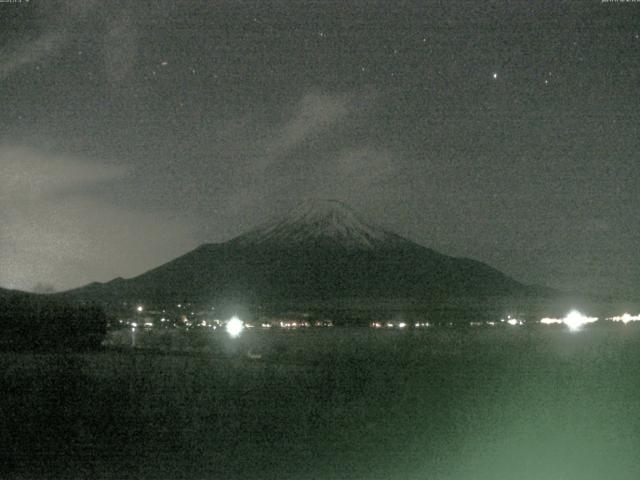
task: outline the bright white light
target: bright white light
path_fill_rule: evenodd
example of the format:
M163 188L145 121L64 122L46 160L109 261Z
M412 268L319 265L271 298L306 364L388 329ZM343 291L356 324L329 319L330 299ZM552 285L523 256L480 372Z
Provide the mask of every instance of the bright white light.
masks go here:
M610 317L609 320L616 322L621 322L625 324L635 321L640 321L640 314L638 315L631 315L628 313L624 313L623 315L619 316Z
M227 322L226 326L226 330L228 334L232 337L236 337L240 335L244 328L244 324L238 317L234 316Z
M131 325L134 329L135 328L138 326L136 322L132 322Z
M547 325L555 324L559 324L563 323L563 319L545 317L540 320L540 323Z
M404 328L406 327L406 323L404 322L400 322L398 325L399 328Z
M144 309L142 305L138 305L136 309L138 312L142 312Z
M570 330L575 331L580 329L585 324L594 322L598 320L596 317L587 317L579 312L574 310L567 315L563 321L564 324L568 326Z
M599 319L596 317L588 317L582 314L578 311L574 310L569 313L564 319L544 317L539 322L546 325L557 324L565 324L570 330L575 331L579 330L586 324L595 322Z
M518 320L513 318L509 318L507 321L508 324L512 326L515 326L520 324L521 322Z

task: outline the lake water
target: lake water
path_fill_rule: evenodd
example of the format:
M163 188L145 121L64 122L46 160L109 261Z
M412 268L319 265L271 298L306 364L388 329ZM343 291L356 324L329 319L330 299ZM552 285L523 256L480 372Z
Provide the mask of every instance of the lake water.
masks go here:
M577 333L554 327L451 329L443 328L414 331L379 331L363 328L332 328L282 332L246 332L234 340L224 336L198 338L190 352L115 350L72 356L2 354L2 446L2 478L146 478L367 479L530 480L640 479L640 327L617 325L604 327L590 326Z

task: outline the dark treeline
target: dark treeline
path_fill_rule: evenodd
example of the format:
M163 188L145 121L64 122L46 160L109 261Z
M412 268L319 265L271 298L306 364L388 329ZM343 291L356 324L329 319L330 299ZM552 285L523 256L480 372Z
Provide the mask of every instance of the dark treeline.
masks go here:
M15 294L0 299L0 349L21 351L30 350L56 351L61 350L91 350L99 347L106 333L107 321L106 315L100 307L75 304L41 295Z

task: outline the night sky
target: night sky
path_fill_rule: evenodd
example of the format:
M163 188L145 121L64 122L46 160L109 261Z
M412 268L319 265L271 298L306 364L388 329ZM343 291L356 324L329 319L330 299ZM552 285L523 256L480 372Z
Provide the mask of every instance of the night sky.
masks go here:
M482 260L521 281L574 290L631 295L640 295L640 3L581 1L383 1L123 2L27 0L0 4L0 286L30 290L62 289L141 273L204 243L226 240L310 197L340 199L391 230L443 253Z

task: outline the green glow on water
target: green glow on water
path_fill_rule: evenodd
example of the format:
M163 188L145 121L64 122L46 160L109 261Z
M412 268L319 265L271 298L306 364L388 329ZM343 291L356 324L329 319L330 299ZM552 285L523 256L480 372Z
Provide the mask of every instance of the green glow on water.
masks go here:
M4 462L25 478L36 478L38 465L55 468L61 478L79 478L92 467L112 478L338 479L521 480L638 480L640 470L640 329L627 328L567 330L542 327L455 331L445 330L380 332L373 329L322 329L299 334L257 335L249 329L232 341L225 332L221 338L239 348L228 358L208 354L186 355L108 352L55 359L44 355L0 354L2 396L0 406L6 413L3 430L12 434L14 462ZM258 363L237 357L243 347L266 353ZM39 452L58 452L42 463ZM25 388L39 394L24 396ZM24 460L23 451L34 452Z

